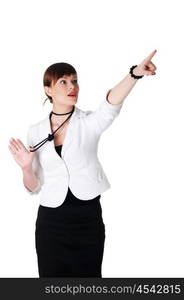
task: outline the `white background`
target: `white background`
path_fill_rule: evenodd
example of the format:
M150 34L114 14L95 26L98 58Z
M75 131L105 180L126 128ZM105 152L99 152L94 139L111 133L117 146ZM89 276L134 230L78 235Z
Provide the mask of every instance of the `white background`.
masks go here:
M184 172L184 162L183 158L184 148L183 137L184 119L183 88L184 72L183 55L184 51L183 38L183 1L114 0L110 1L55 0L51 1L7 1L1 1L0 12L1 50L0 63L1 100L0 135L1 144L0 151L1 204L0 211L0 277L38 277L37 262L34 237L35 223L40 196L30 196L23 187L21 170L14 160L8 148L10 137L19 138L25 143L28 127L46 116L52 107L48 100L43 107L45 97L42 81L44 72L49 65L58 62L66 62L72 64L77 71L80 89L77 105L81 110L95 110L104 98L108 90L114 86L127 75L131 66L139 63L156 48L157 52L152 61L157 67L156 76L146 76L137 82L134 88L126 98L119 116L101 137L98 155L105 172L111 184L111 188L102 195L101 202L106 230L106 236L102 272L102 277L184 277L184 250L183 227L184 192L183 188Z

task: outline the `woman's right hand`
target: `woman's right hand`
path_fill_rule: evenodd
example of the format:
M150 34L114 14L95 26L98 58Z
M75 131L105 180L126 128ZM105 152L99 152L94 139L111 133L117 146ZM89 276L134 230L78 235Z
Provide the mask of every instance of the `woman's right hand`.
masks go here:
M13 156L13 157L19 166L23 169L27 169L32 168L32 164L35 153L34 152L30 152L19 139L15 140L14 138L11 138L9 142L10 142L9 149ZM30 148L31 150L31 147Z

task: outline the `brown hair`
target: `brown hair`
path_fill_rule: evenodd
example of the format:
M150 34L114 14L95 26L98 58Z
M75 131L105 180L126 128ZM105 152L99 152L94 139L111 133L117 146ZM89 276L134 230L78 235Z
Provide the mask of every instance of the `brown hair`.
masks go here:
M72 65L67 63L62 62L60 63L56 63L49 66L46 70L43 77L43 85L46 86L50 87L53 81L53 84L55 84L57 80L61 77L65 75L77 74L76 70L75 69ZM50 96L45 92L45 93L47 97L44 102L44 105L48 98L50 101L50 103L53 103L52 97Z

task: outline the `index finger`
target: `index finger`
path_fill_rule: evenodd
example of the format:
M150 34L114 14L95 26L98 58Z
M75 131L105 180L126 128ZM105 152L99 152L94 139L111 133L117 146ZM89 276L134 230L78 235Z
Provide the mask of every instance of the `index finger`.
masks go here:
M17 144L21 147L25 148L25 146L20 139L17 139Z
M145 60L145 62L151 61L152 57L155 55L157 50L156 49L152 52L150 53L152 54L148 55L148 56Z

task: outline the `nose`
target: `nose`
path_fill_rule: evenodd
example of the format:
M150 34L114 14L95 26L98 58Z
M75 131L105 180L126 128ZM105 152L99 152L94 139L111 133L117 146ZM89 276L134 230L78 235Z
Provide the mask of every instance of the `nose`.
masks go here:
M72 91L78 92L77 91L77 87L76 89L75 84L71 84L68 91L70 93Z
M74 84L71 83L70 88L69 86L69 91L70 91L74 89Z

